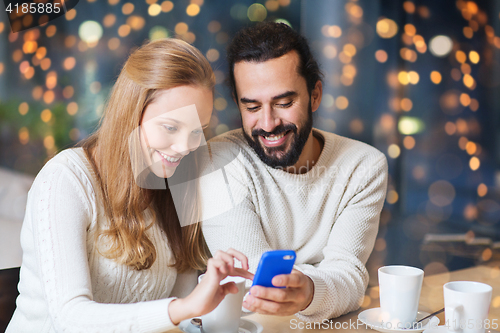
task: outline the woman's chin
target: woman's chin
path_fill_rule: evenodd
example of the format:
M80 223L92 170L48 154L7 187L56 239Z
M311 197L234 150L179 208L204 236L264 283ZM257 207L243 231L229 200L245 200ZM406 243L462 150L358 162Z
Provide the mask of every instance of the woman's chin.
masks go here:
M174 173L176 169L177 168L166 168L150 167L151 172L155 175L160 178L170 178Z

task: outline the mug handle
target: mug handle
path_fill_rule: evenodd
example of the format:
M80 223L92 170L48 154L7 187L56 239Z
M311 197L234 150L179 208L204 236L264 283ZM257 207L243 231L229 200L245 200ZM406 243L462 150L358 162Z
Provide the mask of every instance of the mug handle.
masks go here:
M247 309L242 306L241 317L244 317L250 315L255 313ZM243 299L244 301L246 297L249 293L249 292L248 290Z
M462 305L454 304L452 304L445 308L449 311L451 311L452 315L448 322L444 324L448 325L448 330L452 332L457 332L461 331L460 326L460 318L459 311L462 310Z

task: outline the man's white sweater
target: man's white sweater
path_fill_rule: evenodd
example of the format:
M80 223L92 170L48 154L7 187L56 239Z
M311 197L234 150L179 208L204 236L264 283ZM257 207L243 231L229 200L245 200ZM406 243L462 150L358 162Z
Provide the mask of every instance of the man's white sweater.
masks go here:
M262 252L274 249L291 249L297 251L296 268L311 278L314 283L314 294L312 303L297 315L301 320L318 321L339 316L359 308L368 282L368 274L365 264L373 248L378 230L379 218L386 194L387 178L387 161L382 153L369 145L331 133L314 129L314 135L325 143L318 161L307 173L295 174L272 168L263 163L243 137L242 130L238 129L212 139L209 144L213 162L207 176L201 178L201 195L203 206L203 231L208 245L213 254L217 250L237 249L249 257L251 271L255 272Z

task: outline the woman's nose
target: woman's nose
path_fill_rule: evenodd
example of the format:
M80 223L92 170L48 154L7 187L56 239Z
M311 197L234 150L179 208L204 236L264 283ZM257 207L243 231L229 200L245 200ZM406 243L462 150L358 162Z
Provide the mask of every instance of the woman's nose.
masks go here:
M175 142L171 147L175 152L184 156L188 154L199 146L200 143L198 138L194 139L189 137L190 136L181 136L183 137L178 138Z

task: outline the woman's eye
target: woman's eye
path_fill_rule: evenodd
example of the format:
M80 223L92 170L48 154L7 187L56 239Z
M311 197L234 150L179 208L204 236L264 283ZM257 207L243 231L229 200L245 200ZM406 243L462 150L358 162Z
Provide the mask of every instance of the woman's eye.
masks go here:
M191 132L195 135L199 135L203 133L203 130L202 129L198 129Z
M178 129L175 127L169 126L167 125L163 125L163 126L167 131L172 132L174 132Z

